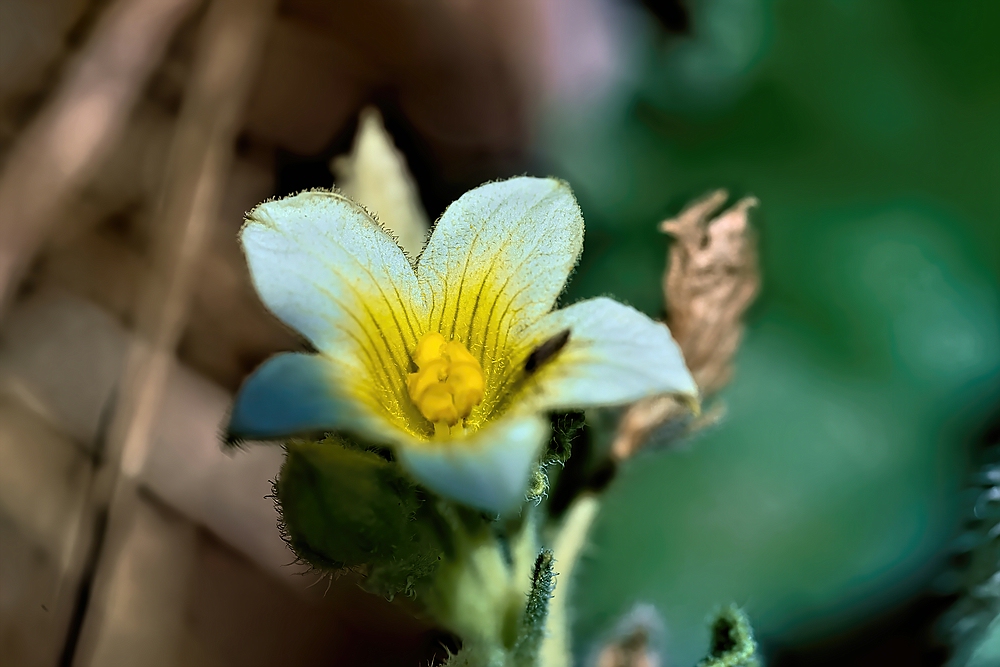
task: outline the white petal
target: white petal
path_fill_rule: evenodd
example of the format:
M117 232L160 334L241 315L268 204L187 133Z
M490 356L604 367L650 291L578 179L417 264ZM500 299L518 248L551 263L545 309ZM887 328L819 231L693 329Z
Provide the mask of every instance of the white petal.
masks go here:
M227 441L285 439L289 437L335 431L363 432L371 438L375 433L394 433L371 406L374 401L363 395L351 393L351 383L338 379L340 367L322 354L282 353L269 358L244 381L236 396L226 431Z
M381 328L383 316L399 325L394 328L413 341L420 335L413 314L407 312L407 306L421 304L415 276L402 251L377 223L358 205L335 192L310 191L264 203L251 211L241 232L241 239L255 286L267 306L286 323L303 334L322 352L337 352L337 346L359 328ZM392 343L398 342L399 332L384 331Z
M682 353L665 325L654 321L637 310L607 298L598 298L578 303L547 315L527 337L522 358L546 340L568 329L570 333L567 344L549 360L541 364L526 390L526 400L540 409L575 409L626 404L647 396L662 394L676 394L697 397L697 387L684 361Z
M256 289L269 309L291 327L302 333L331 361L342 368L342 377L352 377L382 392L388 413L400 415L399 423L418 418L402 384L409 362L409 355L423 331L426 315L414 272L399 247L360 206L336 193L312 191L261 204L250 213L240 235Z
M535 415L510 415L467 437L452 440L423 442L412 441L400 444L397 450L400 462L418 482L441 495L478 509L499 514L515 508L524 499L531 471L548 436L549 426L548 421Z
M584 219L568 186L559 180L522 177L484 185L465 194L448 208L438 222L417 265L418 278L429 308L429 328L463 342L487 364L497 358L509 340L516 340L527 327L551 309L582 249Z

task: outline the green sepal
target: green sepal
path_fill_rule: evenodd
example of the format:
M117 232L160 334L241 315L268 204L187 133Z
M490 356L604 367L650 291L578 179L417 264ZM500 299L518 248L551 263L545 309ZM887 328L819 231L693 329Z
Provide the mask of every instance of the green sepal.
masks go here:
M434 511L426 506L423 493L403 474L398 465L372 452L356 448L338 437L329 436L321 440L294 440L286 443L286 458L274 487L284 535L297 556L316 568L325 571L352 569L367 572L367 588L392 597L397 592L411 592L414 584L434 571L443 553L440 542L423 514Z
M551 436L547 452L548 461L564 463L570 458L574 442L586 424L585 416L583 412L576 411L551 414Z
M539 667L540 651L546 632L546 625L549 615L549 609L555 586L554 560L553 551L544 548L536 559L532 575L531 587L521 622L521 629L512 654L512 664L524 667Z
M547 497L550 490L549 468L564 466L570 458L574 443L584 434L585 422L584 412L558 412L550 415L551 431L549 442L537 465L532 472L525 496L527 501L539 504Z

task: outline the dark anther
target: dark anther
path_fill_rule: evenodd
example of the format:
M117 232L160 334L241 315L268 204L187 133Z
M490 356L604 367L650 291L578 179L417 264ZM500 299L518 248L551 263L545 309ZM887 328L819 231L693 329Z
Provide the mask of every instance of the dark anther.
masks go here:
M566 346L570 338L571 329L565 329L542 343L535 348L528 357L525 363L525 371L529 374L536 372L541 366L551 359Z

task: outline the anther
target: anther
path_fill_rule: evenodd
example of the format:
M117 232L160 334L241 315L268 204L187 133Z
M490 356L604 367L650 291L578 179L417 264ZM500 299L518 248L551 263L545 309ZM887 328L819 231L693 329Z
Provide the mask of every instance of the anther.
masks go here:
M453 435L462 428L461 423L483 399L485 388L485 377L478 361L461 342L455 341L448 342L440 333L432 332L422 337L412 355L413 360L418 370L407 377L407 388L411 399L423 416L435 425L435 432L438 436Z

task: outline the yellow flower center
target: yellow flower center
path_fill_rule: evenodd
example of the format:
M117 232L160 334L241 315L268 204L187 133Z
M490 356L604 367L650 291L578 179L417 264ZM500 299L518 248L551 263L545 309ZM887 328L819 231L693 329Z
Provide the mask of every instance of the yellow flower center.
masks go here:
M462 429L461 423L483 399L485 387L484 373L479 362L460 341L448 341L439 333L426 333L420 340L412 356L418 370L408 375L407 387L410 398L424 417L434 424L436 435L447 435L454 432L453 426Z

